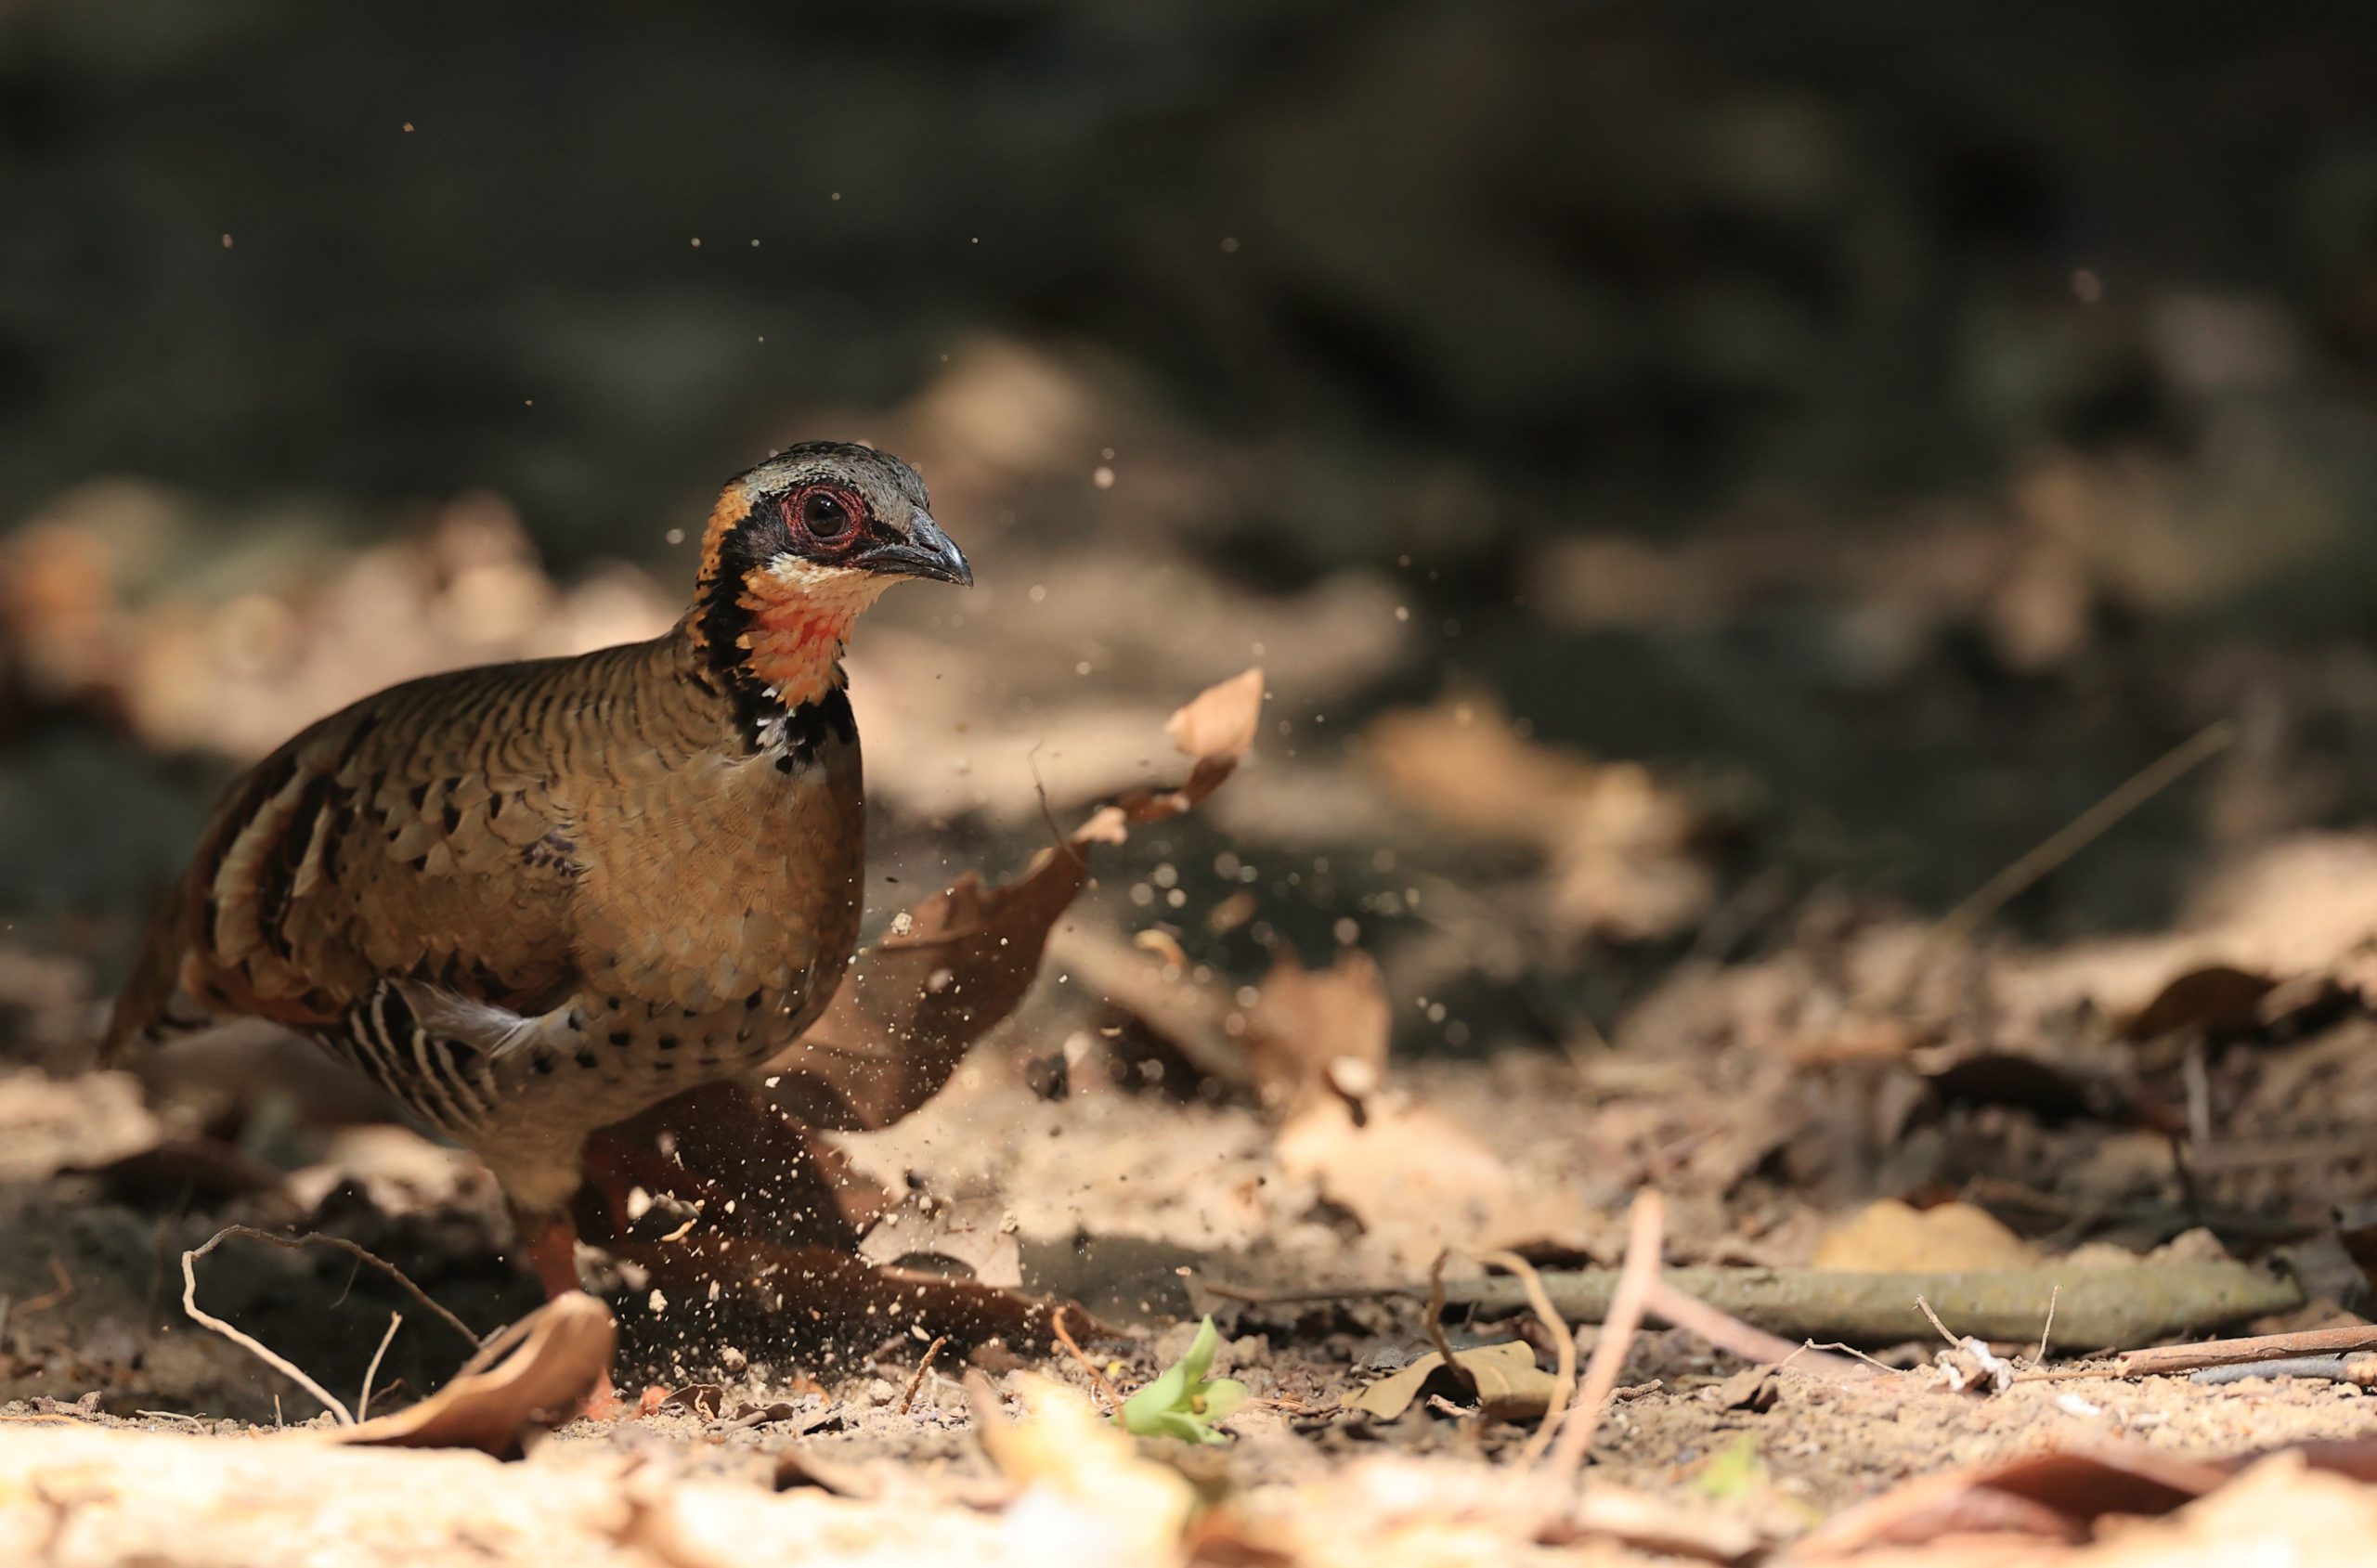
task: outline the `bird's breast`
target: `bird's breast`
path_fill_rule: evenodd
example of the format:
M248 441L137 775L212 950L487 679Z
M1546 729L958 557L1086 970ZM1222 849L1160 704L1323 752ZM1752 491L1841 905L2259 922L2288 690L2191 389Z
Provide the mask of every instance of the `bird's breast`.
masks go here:
M838 976L856 943L864 886L864 818L860 759L855 735L830 730L815 735L787 734L753 751L709 756L606 799L589 799L582 831L591 851L589 870L578 885L583 971L598 984L702 1012L766 992L797 992L814 976Z

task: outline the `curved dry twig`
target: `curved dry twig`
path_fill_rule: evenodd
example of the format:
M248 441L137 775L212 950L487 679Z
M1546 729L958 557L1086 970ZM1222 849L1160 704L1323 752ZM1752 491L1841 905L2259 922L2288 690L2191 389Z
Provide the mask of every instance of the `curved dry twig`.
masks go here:
M1644 1187L1636 1194L1630 1217L1628 1246L1602 1332L1590 1359L1578 1399L1546 1462L1548 1471L1557 1476L1572 1476L1582 1465L1643 1315L1651 1287L1660 1268L1664 1224L1664 1201L1656 1188Z
M355 1413L358 1423L368 1419L369 1405L383 1358L403 1321L401 1314L392 1312L390 1323L367 1368Z
M238 1226L220 1231L199 1248L182 1252L181 1266L185 1285L181 1302L189 1318L217 1332L287 1376L318 1399L343 1428L357 1425L356 1419L346 1406L301 1368L231 1325L204 1312L196 1304L194 1263L228 1237L249 1227Z
M1519 1456L1520 1465L1531 1464L1545 1452L1577 1387L1577 1362L1574 1332L1553 1306L1536 1269L1516 1252L1496 1249L1475 1254L1480 1262L1505 1269L1520 1279L1533 1312L1553 1339L1556 1361L1555 1382L1543 1417Z
M308 1245L320 1245L338 1250L377 1269L447 1324L476 1352L483 1347L486 1341L392 1263L346 1238L313 1231L284 1235L247 1225L231 1225L220 1231L198 1251L202 1255L227 1238L236 1237L258 1240L287 1251L298 1251Z

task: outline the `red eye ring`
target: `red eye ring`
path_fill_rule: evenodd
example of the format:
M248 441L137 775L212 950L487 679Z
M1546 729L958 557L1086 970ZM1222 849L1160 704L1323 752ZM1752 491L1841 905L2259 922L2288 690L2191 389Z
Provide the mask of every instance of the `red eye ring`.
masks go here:
M804 486L781 503L786 525L798 536L824 548L836 549L847 546L859 536L864 505L854 493L838 486L822 484Z

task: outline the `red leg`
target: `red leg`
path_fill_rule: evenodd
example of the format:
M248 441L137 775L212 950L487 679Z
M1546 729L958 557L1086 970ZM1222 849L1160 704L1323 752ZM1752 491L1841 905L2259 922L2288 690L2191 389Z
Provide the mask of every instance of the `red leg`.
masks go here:
M566 1216L543 1225L526 1237L526 1251L532 1268L550 1299L581 1289L575 1259L576 1228ZM619 1400L606 1367L588 1397L582 1413L591 1419L609 1419L630 1412Z

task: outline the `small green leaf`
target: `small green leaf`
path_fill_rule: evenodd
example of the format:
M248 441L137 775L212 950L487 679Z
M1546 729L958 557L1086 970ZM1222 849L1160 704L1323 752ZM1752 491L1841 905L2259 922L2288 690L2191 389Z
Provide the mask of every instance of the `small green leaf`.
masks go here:
M1209 1315L1201 1322L1193 1341L1181 1359L1125 1400L1114 1419L1129 1432L1145 1436L1163 1435L1197 1444L1218 1444L1227 1439L1213 1426L1247 1404L1250 1394L1244 1384L1234 1380L1205 1378L1218 1346L1218 1332Z
M1765 1477L1766 1471L1755 1434L1745 1432L1730 1446L1717 1454L1703 1469L1695 1481L1698 1490L1709 1497L1721 1500L1741 1497L1753 1490Z

